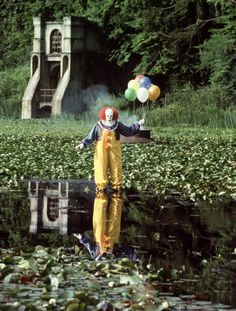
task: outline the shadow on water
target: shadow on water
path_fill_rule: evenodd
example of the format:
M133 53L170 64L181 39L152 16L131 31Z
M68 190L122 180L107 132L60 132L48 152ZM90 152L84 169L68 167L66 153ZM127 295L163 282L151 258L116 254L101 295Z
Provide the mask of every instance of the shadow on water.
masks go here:
M149 192L139 193L130 190L117 193L96 194L94 184L86 180L66 180L62 181L50 180L30 180L22 184L22 190L17 192L8 192L0 193L0 248L18 247L25 245L32 247L40 244L53 247L79 245L88 251L92 259L99 260L107 256L121 257L126 256L133 260L139 260L152 277L152 283L158 291L159 295L186 305L195 300L206 304L210 302L217 304L214 310L227 308L236 306L236 203L232 201L209 204L201 202L195 203L182 198L177 192L161 198ZM196 310L213 310L209 308Z

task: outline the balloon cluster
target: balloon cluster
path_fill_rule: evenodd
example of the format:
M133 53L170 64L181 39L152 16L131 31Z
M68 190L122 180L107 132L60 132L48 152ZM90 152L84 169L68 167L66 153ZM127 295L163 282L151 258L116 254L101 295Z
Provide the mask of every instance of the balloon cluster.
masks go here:
M155 101L160 95L160 88L156 85L152 84L150 79L147 77L143 75L137 75L136 77L128 82L128 87L125 92L125 98L130 101L134 101L136 98L142 103L146 102L149 98L150 101Z

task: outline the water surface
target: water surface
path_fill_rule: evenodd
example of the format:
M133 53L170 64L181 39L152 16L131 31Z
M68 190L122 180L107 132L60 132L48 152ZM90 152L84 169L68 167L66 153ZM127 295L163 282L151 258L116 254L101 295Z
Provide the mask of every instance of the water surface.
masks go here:
M145 268L157 275L158 279L152 283L158 291L160 297L177 302L179 310L198 310L216 310L236 308L236 202L232 200L213 204L205 203L197 203L182 198L180 194L174 192L164 197L159 197L150 192L140 193L130 190L117 193L96 194L94 184L86 180L33 180L22 183L22 190L0 193L0 248L33 247L37 245L56 247L60 246L71 247L79 243L78 235L103 244L101 236L110 234L109 246L103 247L113 247L115 256L126 255L133 260L139 260Z

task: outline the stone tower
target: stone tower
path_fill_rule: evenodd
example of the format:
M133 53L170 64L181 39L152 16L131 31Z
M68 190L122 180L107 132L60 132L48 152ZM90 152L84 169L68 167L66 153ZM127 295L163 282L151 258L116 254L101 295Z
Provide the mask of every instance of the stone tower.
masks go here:
M101 31L93 24L80 17L65 17L62 22L56 22L44 21L38 17L33 18L34 29L33 50L31 56L31 77L29 81L22 100L22 118L27 119L41 117L47 117L59 115L63 112L68 113L78 113L86 110L86 105L80 93L91 85L102 84L107 86L109 91L116 91L115 80L118 81L117 71L119 69L107 62L106 58L107 50L107 46L101 35Z

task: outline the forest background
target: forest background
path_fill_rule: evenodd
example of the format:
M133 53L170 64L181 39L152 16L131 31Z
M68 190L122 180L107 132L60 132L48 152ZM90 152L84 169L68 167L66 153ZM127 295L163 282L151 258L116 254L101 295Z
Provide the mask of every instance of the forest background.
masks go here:
M62 2L51 0L22 1L18 0L2 0L0 6L0 116L20 117L21 101L30 73L30 53L32 48L33 28L32 17L39 16L48 20L61 20L66 16L82 16L100 26L107 39L112 43L113 48L109 56L109 60L121 66L129 62L133 63L133 74L143 74L156 78L157 82L161 81L161 96L156 104L157 111L152 111L150 122L166 125L178 122L185 123L229 127L235 126L236 72L236 2L232 0L182 0L170 1L144 0L140 1L118 0L89 1L81 0L66 0Z
M20 120L21 102L30 74L30 55L32 48L33 28L32 17L39 16L47 20L61 20L66 16L82 16L98 25L113 48L108 56L110 60L120 66L134 63L130 79L139 73L150 77L153 82L161 87L161 96L154 102L148 104L146 111L146 126L150 128L154 144L143 145L123 146L123 164L124 186L144 190L150 188L159 193L164 193L173 188L190 197L194 200L198 198L213 198L221 196L236 196L235 128L236 124L236 0L180 0L172 1L144 0L140 1L120 0L87 1L83 0L46 1L38 0L34 1L2 0L0 6L0 112L1 122L0 135L1 147L0 188L14 187L21 178L92 178L93 163L93 149L89 149L78 155L74 148L87 133L97 118L97 114L87 113L80 116L63 116L57 119ZM120 109L127 109L128 104L123 94L111 95L112 103ZM137 110L138 117L142 117L142 110Z

